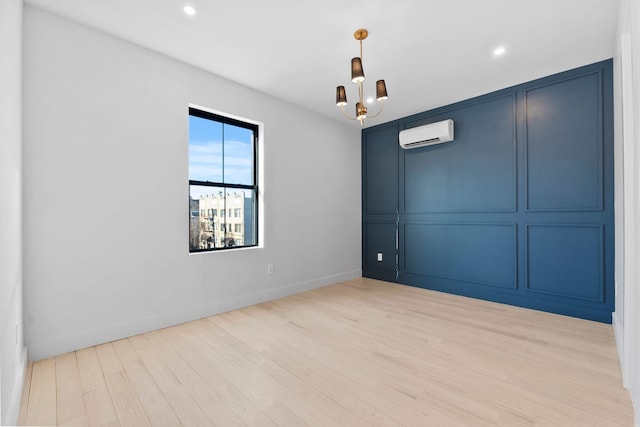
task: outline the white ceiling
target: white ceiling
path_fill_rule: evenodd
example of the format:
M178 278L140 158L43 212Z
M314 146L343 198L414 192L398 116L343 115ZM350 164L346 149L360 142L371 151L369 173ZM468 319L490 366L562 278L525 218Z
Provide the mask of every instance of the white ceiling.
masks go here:
M25 0L28 3L162 53L334 119L344 121L335 104L335 86L346 85L349 101L348 112L353 113L356 97L355 85L350 83L350 59L358 55L359 47L352 33L359 28L369 29L369 36L364 42L363 64L367 79L364 93L373 95L375 79L385 79L389 94L384 111L378 118L366 120L365 126L384 122L604 59L613 57L619 0L399 0L395 2L380 0L323 0L319 1L281 0ZM504 45L508 51L503 57L494 58L492 52L497 45ZM198 12L194 18L182 13L185 4L192 4Z

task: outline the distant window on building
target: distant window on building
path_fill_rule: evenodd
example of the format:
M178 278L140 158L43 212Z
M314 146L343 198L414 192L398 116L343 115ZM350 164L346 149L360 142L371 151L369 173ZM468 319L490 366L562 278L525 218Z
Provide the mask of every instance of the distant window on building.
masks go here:
M257 214L258 210L257 159L258 126L253 124L212 113L195 108L189 108L189 199L190 215L189 252L213 251L221 249L254 246L258 245ZM240 218L232 224L218 223L226 217ZM190 213L200 211L200 216ZM241 234L227 235L232 232Z

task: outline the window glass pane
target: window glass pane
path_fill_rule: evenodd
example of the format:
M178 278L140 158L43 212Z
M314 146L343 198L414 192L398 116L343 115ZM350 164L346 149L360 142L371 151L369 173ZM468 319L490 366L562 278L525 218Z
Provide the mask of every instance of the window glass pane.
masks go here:
M238 212L238 216L230 215L225 220L227 232L227 239L226 243L235 246L246 246L255 245L256 228L255 199L254 191L245 189L227 189L226 206L232 212Z
M190 185L190 234L189 241L190 251L211 249L223 247L222 243L225 237L224 235L220 235L219 217L213 214L217 210L224 211L225 207L225 193L223 188L215 187Z
M223 166L222 162L223 146L223 125L219 122L190 115L189 118L189 180L217 182L223 182Z
M256 216L255 195L253 190L239 189L225 189L221 187L215 187L190 185L190 250L193 251L256 245ZM238 212L238 216L215 215L216 212L221 214L229 210Z
M224 123L224 183L231 184L253 185L253 155L254 133L252 130Z

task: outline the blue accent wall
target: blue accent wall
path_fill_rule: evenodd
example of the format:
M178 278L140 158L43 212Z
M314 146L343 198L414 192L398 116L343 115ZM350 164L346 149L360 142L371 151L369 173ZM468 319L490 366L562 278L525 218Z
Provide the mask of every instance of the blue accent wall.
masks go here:
M614 306L613 108L612 60L607 60L366 129L362 132L363 181L363 276L609 323ZM455 141L408 151L398 146L398 131L446 119L454 119Z

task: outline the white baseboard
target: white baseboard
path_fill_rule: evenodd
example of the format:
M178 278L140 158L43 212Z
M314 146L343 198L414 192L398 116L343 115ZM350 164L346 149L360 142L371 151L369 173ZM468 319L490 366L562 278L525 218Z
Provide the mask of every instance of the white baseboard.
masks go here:
M640 396L629 384L628 373L625 368L626 367L624 353L624 339L622 325L618 312L612 312L612 323L619 361L622 373L622 386L627 389L630 394L631 401L634 409L635 417L635 421L634 423L635 427L640 427Z
M624 341L622 323L618 312L612 312L612 324L616 346L622 377L623 387L628 388L627 381L627 376L624 368L625 364L623 351Z
M183 311L160 315L98 330L92 330L85 333L46 340L42 340L28 343L30 360L34 361L55 356L80 349L179 324L217 314L253 305L321 287L331 285L363 276L360 269L321 278L244 295Z
M636 427L640 427L640 394L639 396L636 392L635 396L632 389L628 391L631 393L631 403L633 406L633 410L636 415L636 418L634 423L632 424Z
M21 357L19 361L18 371L14 380L13 391L8 409L3 420L0 420L0 425L7 426L16 425L18 418L24 384L26 368L28 363L27 347L24 347L21 353Z
M634 394L632 389L630 389L631 398L633 407L634 407L635 419L635 424L634 422L635 427L640 427L640 395L637 393Z

